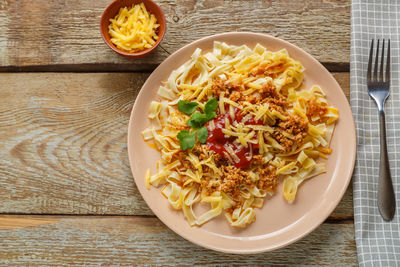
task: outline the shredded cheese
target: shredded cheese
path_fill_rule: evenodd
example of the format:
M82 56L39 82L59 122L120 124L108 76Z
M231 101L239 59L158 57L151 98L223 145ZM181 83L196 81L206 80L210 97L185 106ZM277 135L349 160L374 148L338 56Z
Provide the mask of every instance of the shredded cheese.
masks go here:
M157 30L160 25L157 22L156 17L148 12L144 4L140 3L132 6L131 8L125 7L120 9L114 19L110 19L109 29L109 33L111 37L111 42L119 49L129 52L134 53L142 51L152 47L158 39Z

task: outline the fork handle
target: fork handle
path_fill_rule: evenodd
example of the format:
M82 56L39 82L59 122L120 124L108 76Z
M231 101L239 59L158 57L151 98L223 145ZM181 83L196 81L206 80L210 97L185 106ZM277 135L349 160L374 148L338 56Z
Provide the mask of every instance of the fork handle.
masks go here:
M387 148L386 137L386 133L385 114L382 108L379 112L380 134L380 161L379 174L378 197L378 207L380 212L382 216L385 220L389 221L393 219L396 207L395 196L392 182L390 169Z

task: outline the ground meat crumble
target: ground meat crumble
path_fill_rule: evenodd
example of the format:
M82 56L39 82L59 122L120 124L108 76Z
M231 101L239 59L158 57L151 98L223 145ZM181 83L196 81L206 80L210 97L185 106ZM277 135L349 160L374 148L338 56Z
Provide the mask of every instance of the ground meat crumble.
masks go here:
M297 148L303 141L303 139L307 136L308 126L308 122L304 119L300 117L291 115L288 120L280 121L277 122L277 126L272 135L275 140L284 148L284 152L289 152L292 148L295 144ZM283 131L289 134L294 136L293 140L282 133Z
M213 80L213 84L211 88L212 90L213 95L218 98L219 97L221 93L225 93L228 98L232 93L240 91L243 88L239 85L236 85L230 82L229 82L225 79L218 78Z
M248 172L239 169L233 166L225 166L221 168L222 172L222 177L221 191L230 195L234 198L237 198L240 192L241 186L241 185L245 185L250 187L254 187L254 185L252 181Z
M276 174L276 169L273 165L269 165L265 167L259 167L258 170L259 175L260 179L258 181L257 187L268 191L275 191L276 188L278 184L278 178Z
M279 180L276 174L276 168L270 164L265 163L262 155L253 154L251 169L257 173L259 178L253 181L248 171L237 168L233 166L222 156L212 151L205 145L198 145L191 151L198 157L200 161L213 157L216 166L222 173L221 177L203 176L201 183L201 187L209 195L216 191L221 191L231 196L238 206L241 189L244 186L251 188L256 186L260 189L271 191L275 191ZM284 96L279 94L271 81L258 90L252 95L244 95L243 92L246 88L232 84L225 79L214 79L212 87L212 93L217 99L222 92L226 97L235 102L239 103L246 101L255 104L261 104L268 103L271 110L275 110L289 118L286 120L277 119L274 123L275 130L271 135L283 148L285 152L290 151L294 145L299 146L307 134L308 124L306 120L300 117L288 114L285 110L289 105ZM310 114L320 113L325 111L314 103L310 102L309 107ZM213 173L212 169L203 165L203 173ZM184 166L190 165L190 162L178 155ZM290 138L284 135L284 131L295 138ZM235 204L231 209L235 209Z
M256 186L260 189L274 191L278 183L278 178L276 174L276 169L271 165L265 163L263 157L260 155L254 155L252 162L252 169L257 172L259 176L258 180L253 181L247 171L238 168L230 165L228 161L212 151L209 150L204 144L193 149L192 152L198 156L200 161L212 156L217 167L222 173L220 179L214 179L217 177L203 176L201 183L201 188L205 190L206 194L209 195L216 191L221 191L231 196L234 201L240 201L238 200L240 193L241 187L244 186L251 188ZM212 171L203 165L204 171Z
M311 119L312 117L319 116L323 116L328 110L326 106L326 103L325 105L322 103L317 103L314 98L313 100L311 100L307 101L307 116Z

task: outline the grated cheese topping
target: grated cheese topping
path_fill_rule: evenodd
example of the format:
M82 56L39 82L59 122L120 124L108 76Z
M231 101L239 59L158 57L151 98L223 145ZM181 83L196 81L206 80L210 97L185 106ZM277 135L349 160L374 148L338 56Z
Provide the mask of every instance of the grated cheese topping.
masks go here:
M109 29L109 33L111 37L111 42L118 48L127 52L134 53L139 52L152 47L158 39L157 30L160 25L158 24L155 16L147 11L147 10L143 2L132 6L131 8L125 7L121 8L115 18L110 19Z

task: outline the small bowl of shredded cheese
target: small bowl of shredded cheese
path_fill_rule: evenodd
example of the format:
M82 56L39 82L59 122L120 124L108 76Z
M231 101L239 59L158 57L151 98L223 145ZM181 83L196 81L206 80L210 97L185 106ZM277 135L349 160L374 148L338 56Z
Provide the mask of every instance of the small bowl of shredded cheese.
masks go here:
M108 6L101 17L100 28L103 39L109 47L120 55L130 58L137 58L145 56L152 52L156 48L163 38L166 30L166 23L164 14L160 7L151 0L116 0Z

